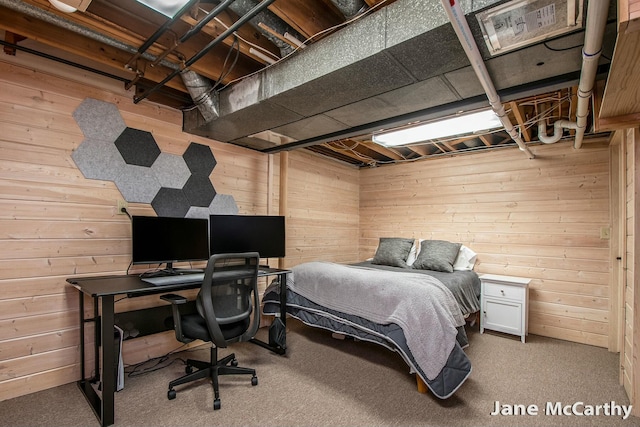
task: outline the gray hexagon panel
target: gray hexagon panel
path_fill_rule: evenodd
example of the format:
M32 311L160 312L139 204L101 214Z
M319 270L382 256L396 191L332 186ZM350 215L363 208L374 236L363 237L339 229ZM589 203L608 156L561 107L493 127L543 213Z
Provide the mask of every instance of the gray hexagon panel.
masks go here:
M114 181L120 170L125 164L124 160L115 146L112 141L99 140L95 139L85 139L72 154L72 158L80 170L83 174L85 178L90 179Z
M127 128L115 104L105 102L90 98L86 98L73 113L73 117L81 129L85 137L100 140L112 142Z
M161 186L156 177L150 168L136 165L126 165L121 168L119 175L113 180L123 196L128 202L151 203L155 196L161 188Z
M234 215L239 213L239 210L234 198L230 195L216 194L216 195L211 203L208 207L202 207L192 206L187 213L186 217L193 218L208 218L210 214L229 214Z
M86 179L112 180L120 191L124 199L129 202L150 203L158 216L183 217L187 216L208 218L208 214L238 214L238 209L233 196L217 194L209 178L217 162L209 146L192 142L181 157L161 152L151 132L127 127L115 104L94 99L86 98L74 112L73 116L86 138L72 154L72 158Z
M162 187L174 188L179 189L184 186L191 175L191 173L182 157L176 155L165 153L161 153L151 167Z

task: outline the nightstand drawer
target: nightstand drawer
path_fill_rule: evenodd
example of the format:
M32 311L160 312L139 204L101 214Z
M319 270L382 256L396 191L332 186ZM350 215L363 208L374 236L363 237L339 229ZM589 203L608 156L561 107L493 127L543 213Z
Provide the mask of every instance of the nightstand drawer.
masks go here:
M524 298L526 290L524 287L505 284L494 283L490 282L484 282L483 295L488 296L499 298L506 298L520 301L524 301Z

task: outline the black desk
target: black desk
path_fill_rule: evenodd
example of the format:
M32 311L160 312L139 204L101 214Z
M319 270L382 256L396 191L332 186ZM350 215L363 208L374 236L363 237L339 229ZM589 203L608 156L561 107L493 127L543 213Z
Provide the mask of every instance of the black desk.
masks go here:
M68 282L81 292L79 299L81 362L81 378L77 383L103 426L108 426L114 424L114 395L116 387L116 379L113 373L117 362L115 344L113 337L115 320L114 297L119 296L134 297L155 294L161 294L190 289L200 288L201 282L184 283L158 286L142 281L137 275L123 275L119 276L97 276L67 279ZM84 326L86 322L94 322L95 332L95 375L91 378L86 378L85 355L85 333ZM281 308L280 317L286 323L286 275L291 271L279 269L261 267L257 276L261 277L272 276L279 276L281 289ZM92 296L93 300L93 318L84 318L84 295ZM278 345L264 342L254 339L253 342L280 354L284 354L287 349ZM101 387L100 394L94 389L93 385L101 381ZM99 350L102 346L102 370L100 364Z

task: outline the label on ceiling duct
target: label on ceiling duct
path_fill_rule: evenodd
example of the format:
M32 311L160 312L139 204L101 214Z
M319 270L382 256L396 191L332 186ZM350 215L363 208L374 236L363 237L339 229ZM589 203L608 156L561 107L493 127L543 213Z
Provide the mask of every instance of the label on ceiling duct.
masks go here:
M580 28L582 24L582 0L567 0L563 1L545 0L516 0L476 14L487 46L491 54L495 55L538 42Z

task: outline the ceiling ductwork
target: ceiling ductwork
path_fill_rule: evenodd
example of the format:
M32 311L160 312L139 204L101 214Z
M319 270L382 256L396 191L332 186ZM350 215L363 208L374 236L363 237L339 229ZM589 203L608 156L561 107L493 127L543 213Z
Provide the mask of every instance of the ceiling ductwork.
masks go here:
M302 147L401 125L414 121L433 119L458 112L489 106L482 84L478 80L439 0L398 0L380 11L362 16L347 27L299 51L285 60L225 88L220 91L217 118L207 119L196 109L184 112L183 128L185 132L268 152ZM581 49L584 39L583 25L560 36L494 56L489 53L476 14L493 6L510 2L486 0L463 3L470 9L463 11L488 71L503 102L577 84L582 66ZM604 48L611 53L616 37L615 8L610 13L604 36ZM264 137L265 133L277 135L281 138ZM606 71L608 60L600 60ZM563 7L560 0L555 7ZM353 2L355 8L362 2Z
M330 0L340 11L348 20L364 12L368 7L364 0Z
M284 41L274 34L284 35L287 34L293 36L297 41L304 38L294 29L288 25L274 14L268 10L264 10L250 20L251 25L259 31L274 44L280 49L282 58L295 50L291 43ZM243 16L258 4L258 1L252 0L235 0L228 8L239 16Z

